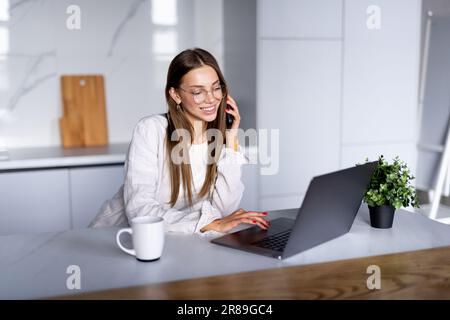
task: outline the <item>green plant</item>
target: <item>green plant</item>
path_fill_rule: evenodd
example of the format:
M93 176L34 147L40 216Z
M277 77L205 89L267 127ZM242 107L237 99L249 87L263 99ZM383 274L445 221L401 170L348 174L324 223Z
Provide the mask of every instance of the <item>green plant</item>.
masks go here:
M392 164L388 163L382 154L378 160L378 165L372 175L371 180L366 190L364 197L364 202L373 207L384 205L390 205L398 209L402 207L406 207L410 205L417 208L419 207L417 195L414 188L409 184L414 178L411 174L405 162L401 161L397 155Z

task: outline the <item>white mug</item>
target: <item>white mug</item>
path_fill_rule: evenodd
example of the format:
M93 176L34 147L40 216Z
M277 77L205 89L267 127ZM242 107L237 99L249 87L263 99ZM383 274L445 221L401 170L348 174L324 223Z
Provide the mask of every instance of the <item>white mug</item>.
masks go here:
M116 240L119 247L125 252L136 257L137 260L147 262L158 260L161 257L164 245L164 219L157 217L142 216L140 217L136 217L131 220L131 228L126 228L119 230L116 236ZM120 241L120 235L125 232L130 233L132 237L133 249L128 249L123 246Z

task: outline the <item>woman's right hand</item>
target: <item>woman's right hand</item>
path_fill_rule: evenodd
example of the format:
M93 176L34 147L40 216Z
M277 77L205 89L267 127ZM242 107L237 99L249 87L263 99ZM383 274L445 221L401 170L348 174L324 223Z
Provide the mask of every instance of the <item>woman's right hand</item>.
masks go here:
M267 212L247 211L242 208L223 218L215 220L201 229L201 232L209 231L212 230L224 233L228 232L237 226L243 223L258 225L262 229L267 230L271 222L264 220L266 219L262 218L267 216Z

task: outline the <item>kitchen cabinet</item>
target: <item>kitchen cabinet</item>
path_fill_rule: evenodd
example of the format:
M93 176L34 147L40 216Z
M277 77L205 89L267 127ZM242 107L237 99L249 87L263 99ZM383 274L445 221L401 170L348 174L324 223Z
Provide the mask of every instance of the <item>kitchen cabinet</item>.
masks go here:
M69 149L63 149L58 147L9 150L10 160L0 162L0 235L20 233L49 232L85 228L98 213L103 203L114 195L123 183L124 179L124 164L125 156L128 145L112 145L108 147ZM245 187L244 195L240 206L250 210L257 210L257 165L243 165L242 177Z
M323 0L319 1L303 0L262 0L259 2L260 32L260 36L266 38L331 38L341 38L342 23L343 0Z
M54 170L47 170L12 172L0 173L0 235L5 235L17 233L34 233L60 231L70 229L71 223L69 185L69 176L68 169L58 169Z
M123 167L128 144L113 144L103 147L75 148L66 149L58 147L25 148L9 150L10 160L0 161L0 235L4 235L20 233L31 233L50 232L82 228L86 227L98 212L103 202L113 196L123 182Z
M75 168L69 170L70 182L71 208L73 229L83 228L87 227L92 219L95 217L104 201L111 198L117 191L123 183L124 179L124 170L123 165L115 165L111 166L100 166L84 168Z

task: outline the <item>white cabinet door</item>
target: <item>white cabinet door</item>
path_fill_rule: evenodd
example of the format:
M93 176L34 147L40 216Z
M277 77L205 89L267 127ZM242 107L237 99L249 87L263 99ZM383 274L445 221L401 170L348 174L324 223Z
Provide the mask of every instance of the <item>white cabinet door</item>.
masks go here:
M6 172L0 173L0 235L4 235L18 233L33 233L57 231L70 229L69 193L68 169L55 169L53 170L45 170L14 172Z
M341 164L346 166L361 162L367 157L371 160L376 160L379 155L384 155L390 161L396 155L407 162L414 173L416 165L416 138L418 85L420 58L420 40L421 0L399 0L395 1L383 0L376 3L370 0L347 0L345 4L345 29L343 85L342 132L342 143ZM377 5L380 11L379 29L367 28L366 21L370 15L366 11L371 5Z
M294 207L299 205L312 177L338 169L339 165L340 141L341 58L341 41L308 41L262 40L261 45L259 73L258 114L258 125L260 130L279 130L279 153L271 155L270 175L260 175L260 188L261 206L266 210ZM260 151L264 145L269 145L271 150L276 150L270 142L259 140Z
M263 0L258 2L259 10L259 14L260 36L268 38L338 38L342 37L342 22L343 0Z
M242 199L239 207L248 210L259 210L258 197L258 174L259 172L257 164L247 164L242 166L242 181L245 187Z
M414 142L415 134L419 71L420 37L420 1L416 0L378 1L378 6L381 13L380 29L374 29L366 27L366 21L369 16L366 12L367 8L375 3L371 0L348 0L345 6L345 30L343 83L343 108L342 118L343 124L342 141L346 146L355 145L378 144L382 145Z
M124 172L123 165L113 165L111 166L102 166L83 168L78 168L70 169L71 210L72 216L73 228L83 228L87 227L91 220L95 217L104 201L110 199L118 190L123 183L124 179Z

